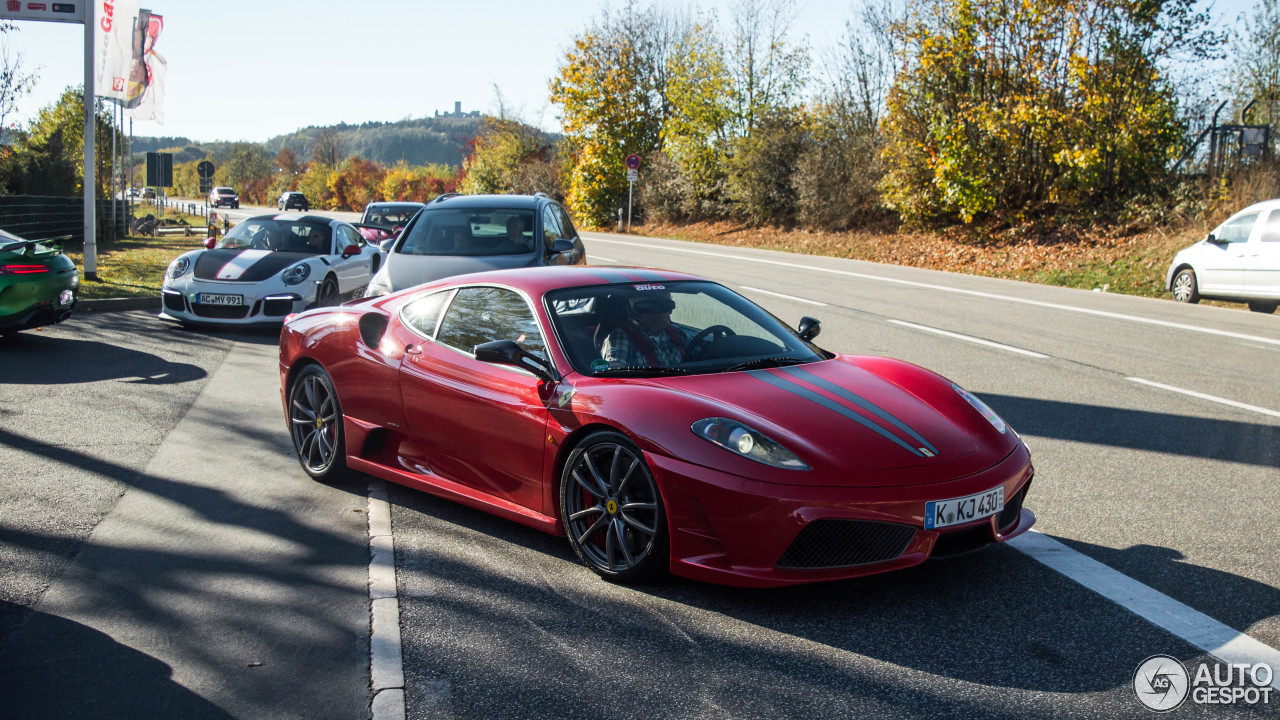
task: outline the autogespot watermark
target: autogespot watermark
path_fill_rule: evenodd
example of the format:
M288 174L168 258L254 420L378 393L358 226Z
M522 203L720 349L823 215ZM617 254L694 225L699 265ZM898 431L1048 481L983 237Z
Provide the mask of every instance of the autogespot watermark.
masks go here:
M1270 703L1274 677L1273 668L1266 664L1200 662L1192 673L1177 659L1166 655L1155 655L1144 660L1133 673L1133 687L1136 697L1147 708L1156 712L1166 712L1176 709L1189 699L1197 705L1257 705Z

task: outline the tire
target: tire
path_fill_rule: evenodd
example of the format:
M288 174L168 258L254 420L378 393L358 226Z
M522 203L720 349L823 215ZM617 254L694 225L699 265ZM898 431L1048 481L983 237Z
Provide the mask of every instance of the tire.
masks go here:
M320 365L309 365L297 374L290 385L288 411L289 428L295 451L301 466L311 477L328 482L344 479L352 475L346 464L342 410L331 379Z
M560 517L571 546L579 559L593 571L607 580L624 584L640 582L667 568L669 545L664 507L658 487L638 448L622 434L609 431L594 434L582 441L569 455L562 473L560 487Z
M323 281L317 291L316 300L311 307L329 307L336 306L341 304L341 297L338 285L331 275Z
M1171 285L1171 293L1176 301L1185 303L1194 304L1199 302L1198 282L1194 271L1190 268L1182 268L1175 276Z
M1279 305L1280 307L1280 302L1276 301L1262 301L1254 300L1247 303L1249 311L1267 314L1273 314Z

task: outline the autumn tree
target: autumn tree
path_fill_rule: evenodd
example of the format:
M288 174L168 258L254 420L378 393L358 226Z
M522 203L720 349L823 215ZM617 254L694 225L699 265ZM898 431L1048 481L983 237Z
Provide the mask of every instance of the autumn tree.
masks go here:
M237 190L243 201L258 204L271 203L275 199L267 197L275 167L273 160L261 144L246 142L236 142L224 151L215 156L215 184L230 186Z
M530 194L541 191L554 195L561 195L559 155L556 148L542 132L517 120L499 117L487 118L462 165L463 177L461 191L469 194L500 193Z
M9 33L17 32L17 26L10 22L0 22L0 128L6 127L8 117L16 110L17 100L30 93L35 83L36 77L34 73L28 73L24 67L22 54L11 49L7 40Z
M319 130L312 143L311 152L312 161L331 168L336 167L346 156L346 147L338 131L332 127L326 127Z
M366 204L383 199L380 188L386 174L385 170L376 163L356 156L348 158L328 176L328 189L332 199L332 207L336 209L354 211L362 210Z

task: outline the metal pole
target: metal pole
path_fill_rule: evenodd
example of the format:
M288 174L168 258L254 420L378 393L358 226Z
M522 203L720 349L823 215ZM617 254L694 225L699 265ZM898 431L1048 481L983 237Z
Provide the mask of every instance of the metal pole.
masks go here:
M117 192L119 188L118 160L117 127L119 120L119 114L120 106L113 103L112 122L111 126L112 138L112 163L110 200L111 204L111 235L112 239L118 239L117 232L118 225L117 208Z
M97 281L96 234L96 169L95 140L96 122L94 110L95 87L94 66L94 3L84 3L84 105L83 191L84 213L83 229L84 233L84 276L86 280Z
M629 180L628 202L627 221L627 232L631 233L632 217L632 196L634 183Z

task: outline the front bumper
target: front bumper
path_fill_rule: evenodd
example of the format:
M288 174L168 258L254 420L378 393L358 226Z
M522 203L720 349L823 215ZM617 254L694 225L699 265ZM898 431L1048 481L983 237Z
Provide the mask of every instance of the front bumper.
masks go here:
M300 312L313 302L314 298L305 298L295 291L273 292L247 292L248 288L231 288L221 285L214 287L198 287L196 282L181 292L174 288L162 288L162 310L158 317L184 324L202 324L249 326L279 326L290 313ZM243 295L244 302L240 305L209 305L197 303L196 299L202 292L211 292Z
M789 486L762 483L663 456L646 454L665 501L671 546L670 570L674 574L706 582L745 587L770 587L849 578L911 567L933 557L950 557L1010 539L1030 529L1036 517L1021 506L1034 472L1026 447L1022 444L999 464L968 477L920 486L872 488ZM924 530L924 503L987 491L1003 484L1006 510L993 516L938 530Z

